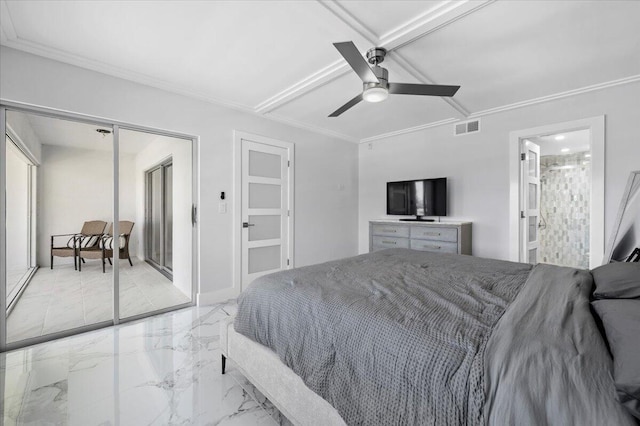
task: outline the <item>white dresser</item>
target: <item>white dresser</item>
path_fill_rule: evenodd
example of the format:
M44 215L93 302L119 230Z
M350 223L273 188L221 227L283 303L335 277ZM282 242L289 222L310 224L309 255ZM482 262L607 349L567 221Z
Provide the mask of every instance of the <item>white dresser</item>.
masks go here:
M369 221L369 252L390 248L407 248L415 250L463 254L471 255L471 230L472 224L468 222L416 222L392 220Z

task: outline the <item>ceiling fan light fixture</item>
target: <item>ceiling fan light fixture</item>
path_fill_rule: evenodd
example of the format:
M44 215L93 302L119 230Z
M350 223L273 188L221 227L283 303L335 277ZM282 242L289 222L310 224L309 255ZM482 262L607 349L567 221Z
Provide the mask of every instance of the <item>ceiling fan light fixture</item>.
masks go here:
M384 101L388 96L388 91L385 87L379 86L376 86L367 88L363 91L363 98L365 101L374 103Z

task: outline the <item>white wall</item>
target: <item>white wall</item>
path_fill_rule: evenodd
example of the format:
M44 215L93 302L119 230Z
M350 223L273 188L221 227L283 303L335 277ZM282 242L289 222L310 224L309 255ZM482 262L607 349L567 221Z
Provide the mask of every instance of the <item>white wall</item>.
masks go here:
M142 125L200 136L200 293L207 293L205 300L212 300L232 293L233 277L232 221L233 129L296 143L295 234L295 264L300 266L357 254L357 206L358 149L356 145L279 123L254 115L219 106L14 50L1 46L0 51L0 94L6 99L115 119ZM218 214L219 191L227 192L228 214Z
M162 162L171 157L173 166L173 201L172 205L173 217L173 269L173 284L190 298L192 289L192 270L191 266L192 252L192 227L190 214L192 203L192 160L191 141L163 137L151 143L135 156L136 228L134 230L139 242L143 242L145 227L145 172ZM137 256L141 259L145 258L143 243L138 245ZM135 138L135 132L129 132L128 137Z
M385 217L385 182L393 180L425 178L445 176L449 178L449 218L473 221L473 254L478 256L505 259L509 257L509 173L508 156L509 132L548 124L606 115L605 235L608 240L629 172L640 169L640 137L637 131L640 108L640 83L633 83L482 117L480 133L454 137L451 124L373 142L371 151L368 144L360 144L359 183L359 252L368 251L368 220Z
M50 236L56 234L76 233L80 231L84 222L91 220L103 220L111 224L113 220L112 211L113 202L112 197L113 164L111 151L81 149L77 148L48 145L42 145L42 163L38 170L37 243L37 257L39 266L50 267ZM134 176L135 164L133 155L123 155L120 160L122 165L120 176L121 220L135 220L135 181ZM73 263L73 258L63 258L56 257L53 264ZM130 244L135 250L137 239L133 238ZM66 239L62 238L58 242L64 243Z

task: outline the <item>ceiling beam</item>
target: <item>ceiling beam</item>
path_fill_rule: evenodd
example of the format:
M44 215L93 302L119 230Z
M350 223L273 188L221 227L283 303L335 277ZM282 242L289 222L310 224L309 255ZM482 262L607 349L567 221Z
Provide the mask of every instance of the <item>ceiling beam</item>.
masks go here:
M400 67L423 84L436 84L425 74L418 69L395 50L438 30L491 3L496 0L460 1L442 1L420 15L380 36L376 34L349 12L335 0L329 1L317 1L351 29L360 35L369 45L386 48ZM344 60L340 59L316 73L296 83L259 104L255 108L256 112L264 114L270 112L287 103L303 95L336 79L349 71L349 67ZM454 98L440 98L465 118L471 113Z

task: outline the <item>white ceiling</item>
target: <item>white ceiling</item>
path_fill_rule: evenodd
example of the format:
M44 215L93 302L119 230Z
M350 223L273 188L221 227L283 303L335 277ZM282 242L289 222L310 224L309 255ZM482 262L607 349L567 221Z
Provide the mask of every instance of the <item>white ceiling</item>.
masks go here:
M28 122L41 144L102 151L113 151L113 138L112 134L101 135L96 129L113 130L109 127L49 117L35 114L27 114L15 111L9 111L7 115L7 122L11 125L15 120L21 122ZM152 143L163 140L176 139L165 136L145 132L123 129L120 131L119 152L127 154L136 154ZM27 119L20 120L18 116L22 116ZM20 126L11 126L16 129ZM23 137L25 135L17 135Z
M540 146L540 156L561 155L566 155L590 151L590 130L577 130L579 131L566 132L550 135L546 135L528 139ZM560 141L556 137L563 137Z
M632 1L312 1L115 1L0 1L0 43L16 48L98 71L214 102L352 141L367 141L389 134L521 106L541 100L640 80L640 1ZM331 44L335 42L353 40L362 52L375 45L385 47L391 52L383 65L388 68L391 81L462 85L453 99L396 95L379 104L362 103L335 119L326 116L361 91L361 83Z

